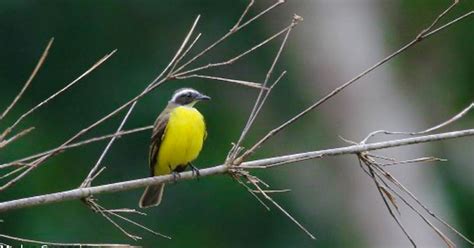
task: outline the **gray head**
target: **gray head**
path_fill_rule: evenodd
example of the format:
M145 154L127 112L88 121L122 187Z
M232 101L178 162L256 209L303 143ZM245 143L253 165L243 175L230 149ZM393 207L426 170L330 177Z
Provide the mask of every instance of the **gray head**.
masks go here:
M170 102L178 105L187 106L193 106L196 102L204 100L210 100L211 98L191 88L182 88L175 91L170 101Z

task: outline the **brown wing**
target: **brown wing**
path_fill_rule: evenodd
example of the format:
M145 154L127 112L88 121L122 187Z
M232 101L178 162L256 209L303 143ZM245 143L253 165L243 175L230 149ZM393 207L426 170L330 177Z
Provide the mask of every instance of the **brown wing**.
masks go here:
M156 164L157 155L159 151L165 132L166 128L169 118L169 110L168 112L166 108L158 117L155 122L154 124L154 128L152 133L150 149L149 150L149 164L151 175L154 176L154 167Z

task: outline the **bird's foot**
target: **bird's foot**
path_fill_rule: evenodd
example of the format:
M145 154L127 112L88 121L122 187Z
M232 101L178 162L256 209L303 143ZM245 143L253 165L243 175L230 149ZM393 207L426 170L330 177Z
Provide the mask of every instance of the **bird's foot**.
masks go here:
M178 172L174 171L172 171L173 183L174 183L176 184L179 178L180 180L181 176Z
M196 174L196 177L199 181L200 173L200 172L198 168L192 164L190 162L189 166L190 164L191 170L193 175Z

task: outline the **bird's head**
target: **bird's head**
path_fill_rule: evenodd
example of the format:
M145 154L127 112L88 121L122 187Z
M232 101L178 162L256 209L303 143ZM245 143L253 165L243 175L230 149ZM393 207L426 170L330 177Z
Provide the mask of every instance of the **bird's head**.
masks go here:
M175 91L170 101L172 103L183 106L188 106L192 107L193 105L199 101L206 100L210 100L211 98L191 88L183 88Z

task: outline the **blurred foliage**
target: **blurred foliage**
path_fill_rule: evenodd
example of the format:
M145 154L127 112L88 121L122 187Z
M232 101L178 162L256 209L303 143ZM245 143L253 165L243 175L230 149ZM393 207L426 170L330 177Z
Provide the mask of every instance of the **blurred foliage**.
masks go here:
M247 1L193 1L118 1L106 0L98 2L93 0L73 1L52 0L34 1L5 0L0 2L0 52L3 62L0 68L0 106L6 106L21 87L34 66L49 38L54 37L55 41L46 62L23 99L0 126L1 131L16 117L72 80L107 53L116 48L117 54L67 92L31 116L19 129L35 125L36 131L0 152L0 161L4 162L53 147L137 94L159 73L173 55L196 16L202 14L198 31L204 33L195 50L202 48L226 32L239 16ZM289 220L276 210L268 212L262 207L240 186L227 177L209 177L204 180L168 185L163 204L159 208L147 211L148 216L133 216L132 218L158 231L172 236L172 240L157 238L131 226L131 231L144 237L137 244L147 247L240 247L246 246L263 247L315 246L314 242L305 237ZM211 103L198 106L205 117L210 131L204 150L195 164L209 166L221 163L230 145L238 136L257 93L255 90L222 83L203 80L166 83L140 102L125 129L151 124L165 105L171 93L178 87L188 86L197 88L214 98ZM471 21L451 28L448 35L438 36L407 53L400 61L400 74L410 77L424 77L410 73L413 67L442 68L447 72L441 77L419 79L432 80L433 88L426 89L435 96L426 100L428 104L440 99L434 106L450 102L442 108L454 113L474 98L474 84L473 55L474 34ZM133 243L103 218L87 209L78 200L34 208L13 211L0 215L0 233L35 239L62 242L102 242ZM73 150L56 157L10 189L0 194L1 201L77 187L95 162L103 148L104 142ZM148 176L147 159L149 132L121 138L117 141L104 162L108 169L93 183L97 185ZM269 100L268 108L258 120L247 144L252 142L276 123L281 122L307 104L288 83L281 83ZM264 22L257 22L201 60L202 64L227 58L273 33L265 24L285 26L293 13L291 3L284 15L263 18ZM402 13L391 30L401 35L390 41L394 48L414 35L447 1L401 1L399 8ZM348 219L336 212L334 216L322 218L318 223L305 223L319 238L318 247L357 247L365 242L358 239L356 229ZM231 67L209 72L254 81L262 81L278 44L274 43ZM459 217L462 228L470 237L474 235L474 222L463 218L470 215L473 206L472 189L465 188L445 173L447 189ZM284 143L288 152L316 146L315 140L323 145L328 138L324 133L302 139L306 127L320 124L298 122L291 131L297 144L277 138L257 156L271 155L274 149ZM111 208L136 206L142 190L100 196L100 203ZM88 137L113 132L122 116L118 115L89 134ZM305 222L305 217L287 195L275 198L292 211L296 218ZM447 54L451 61L429 61L431 54L417 52L422 49ZM274 183L285 169L258 174L266 180ZM295 61L290 52L297 47L291 42L283 57L288 61ZM272 1L264 1L251 10L254 14ZM469 8L464 5L450 16L454 16ZM298 80L298 75L290 75L286 81Z

